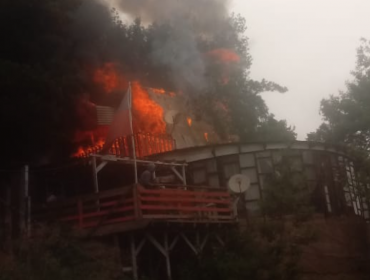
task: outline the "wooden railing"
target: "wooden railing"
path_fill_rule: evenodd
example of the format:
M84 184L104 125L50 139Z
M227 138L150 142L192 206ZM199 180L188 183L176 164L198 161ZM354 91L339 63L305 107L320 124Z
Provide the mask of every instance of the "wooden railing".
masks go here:
M229 193L225 191L210 189L198 189L194 190L184 189L161 189L155 190L140 188L138 188L140 216L147 219L157 219L179 221L183 221L187 220L192 221L203 221L207 222L214 221L230 221L234 219L234 216L232 210L231 199Z
M141 158L155 154L171 151L175 149L175 140L169 135L153 135L149 133L143 133L139 132L134 134L135 147L136 157ZM119 157L133 157L132 152L133 152L131 136L123 136L116 139L112 144L107 153ZM82 152L78 154L78 157L83 158L87 158L92 154L96 154L101 152L103 148L103 143L92 147L86 148Z
M120 224L131 221L149 220L154 221L187 222L221 223L230 222L235 222L235 217L232 208L231 198L228 192L219 189L192 187L168 187L164 189L146 189L140 186L130 186L114 190L106 191L99 193L76 198L69 199L63 202L57 202L42 207L34 208L33 215L33 219L42 222L51 222L60 221L82 229L98 227L113 224Z

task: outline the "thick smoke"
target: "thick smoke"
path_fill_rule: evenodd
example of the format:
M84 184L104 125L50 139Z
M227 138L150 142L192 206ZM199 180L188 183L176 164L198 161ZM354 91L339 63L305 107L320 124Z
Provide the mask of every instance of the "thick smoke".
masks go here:
M204 54L198 49L197 40L199 36L212 38L221 28L224 23L227 16L227 0L110 0L124 13L134 17L138 17L145 23L169 24L176 35L164 40L156 39L153 44L151 56L154 62L168 67L172 70L173 76L173 80L180 89L192 89L198 91L203 89L207 86L205 76Z

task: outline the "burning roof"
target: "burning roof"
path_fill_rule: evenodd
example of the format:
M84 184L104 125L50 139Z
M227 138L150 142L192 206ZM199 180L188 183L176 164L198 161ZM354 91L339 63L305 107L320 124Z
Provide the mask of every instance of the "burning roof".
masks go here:
M210 142L216 142L219 140L217 136L213 131L212 127L204 121L195 120L191 115L191 111L188 107L185 95L156 88L145 87L138 81L131 82L132 102L132 114L133 132L137 137L137 141L145 138L148 143L156 142L158 140L147 140L153 137L160 139L158 145L163 141L163 148L155 148L149 149L154 152L161 152L173 149L175 145L169 143L175 142L177 148L183 148L204 145ZM79 133L79 140L84 138L85 145L80 146L74 156L81 156L93 152L98 152L103 148L110 125L113 121L116 108L108 106L94 105L96 112L96 120L95 129ZM106 94L110 95L115 92L123 98L128 88L128 84L119 72L114 64L110 63L95 71L94 81L103 88ZM120 139L121 143L125 143L128 141ZM122 135L123 138L128 135ZM139 136L137 135L148 135L146 136ZM122 144L124 146L129 144Z

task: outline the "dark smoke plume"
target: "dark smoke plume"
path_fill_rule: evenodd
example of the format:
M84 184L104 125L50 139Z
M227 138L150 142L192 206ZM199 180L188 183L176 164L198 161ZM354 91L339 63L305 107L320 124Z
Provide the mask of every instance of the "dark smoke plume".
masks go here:
M124 0L106 0L117 7L120 11L132 17L139 17L144 23L169 24L176 35L164 40L158 39L153 42L151 57L155 63L168 67L172 70L173 75L172 79L180 89L188 88L198 91L207 87L205 76L205 68L204 55L199 49L197 42L197 38L201 37L212 38L221 28L227 17L227 0Z

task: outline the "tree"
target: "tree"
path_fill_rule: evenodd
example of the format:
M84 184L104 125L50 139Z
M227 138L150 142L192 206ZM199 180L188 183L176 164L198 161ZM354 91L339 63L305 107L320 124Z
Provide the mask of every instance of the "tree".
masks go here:
M357 51L357 58L356 69L352 72L353 80L348 82L346 91L341 93L337 96L332 95L330 98L322 100L320 109L324 122L316 132L308 135L308 140L327 141L338 143L343 143L363 150L369 152L370 150L370 42L365 39L361 39L361 44Z

